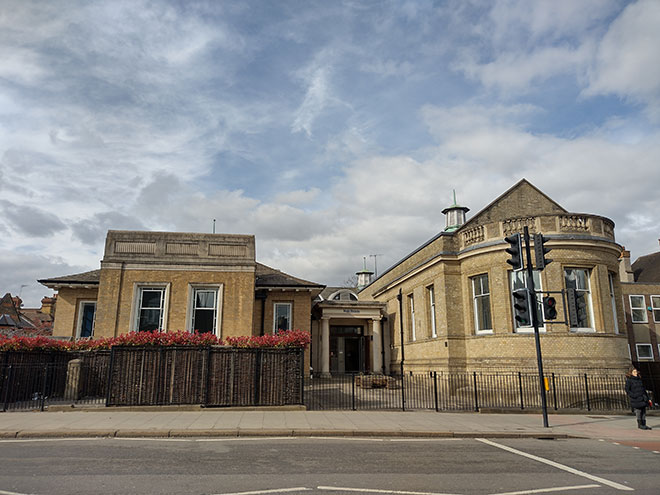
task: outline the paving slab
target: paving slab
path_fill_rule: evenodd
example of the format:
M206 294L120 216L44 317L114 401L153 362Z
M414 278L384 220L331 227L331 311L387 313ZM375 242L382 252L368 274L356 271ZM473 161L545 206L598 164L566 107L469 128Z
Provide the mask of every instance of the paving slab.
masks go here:
M97 409L91 410L73 409L55 412L9 412L0 414L0 438L74 437L85 436L157 437L250 436L308 436L475 437L593 438L615 441L660 441L660 416L648 416L647 423L655 430L645 431L637 429L633 415L583 414L550 414L549 419L550 428L543 428L541 414L523 413L479 413L420 411L308 411L297 409L266 410L252 409L206 409L196 408L139 410L114 408Z

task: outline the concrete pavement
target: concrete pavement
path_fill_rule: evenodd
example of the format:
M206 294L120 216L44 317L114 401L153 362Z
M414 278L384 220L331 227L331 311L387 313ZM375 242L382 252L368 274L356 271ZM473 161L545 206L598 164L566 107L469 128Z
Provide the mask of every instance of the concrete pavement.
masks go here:
M129 410L114 408L37 412L9 412L0 414L0 438L97 437L162 437L273 436L363 436L396 437L469 437L552 438L591 438L615 441L647 441L660 442L660 416L647 417L647 423L654 430L646 431L637 429L634 415L583 414L549 414L549 428L544 428L541 414L521 414L461 413L422 411L309 411L293 408L261 410L257 409L177 409L157 408L146 410Z

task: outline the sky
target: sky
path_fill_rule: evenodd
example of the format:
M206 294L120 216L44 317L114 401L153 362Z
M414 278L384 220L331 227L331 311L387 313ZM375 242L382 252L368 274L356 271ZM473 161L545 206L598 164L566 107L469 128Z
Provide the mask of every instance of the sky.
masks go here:
M660 250L660 0L603 0L291 1L143 1L3 0L0 12L0 292L20 293L26 307L38 307L42 297L53 293L35 280L99 269L107 229L213 232L232 233L256 235L257 260L292 275L328 285L341 285L364 266L382 272L445 228L443 209L452 204L454 189L459 203L469 207L468 219L524 177L569 211L602 215L614 220L617 241L631 251L632 259Z

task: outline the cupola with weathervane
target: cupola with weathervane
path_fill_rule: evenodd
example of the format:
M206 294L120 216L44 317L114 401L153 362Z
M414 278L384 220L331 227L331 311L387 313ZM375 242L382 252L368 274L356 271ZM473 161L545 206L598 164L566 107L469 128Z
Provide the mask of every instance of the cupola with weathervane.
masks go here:
M466 214L470 209L467 207L458 205L456 199L456 194L454 189L453 194L454 201L452 206L445 208L442 212L446 217L446 226L444 230L446 232L451 232L455 231L459 228L465 223L466 219Z
M364 268L356 273L357 277L357 285L358 291L365 287L371 283L371 279L374 272L367 269L366 264L366 257L363 258L364 264Z

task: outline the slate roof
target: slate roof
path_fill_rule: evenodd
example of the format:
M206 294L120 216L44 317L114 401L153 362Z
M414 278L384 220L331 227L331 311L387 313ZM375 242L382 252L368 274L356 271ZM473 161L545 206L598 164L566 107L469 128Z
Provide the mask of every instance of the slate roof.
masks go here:
M257 262L256 264L255 283L256 288L306 288L322 290L325 286L320 284L295 277Z
M10 293L8 293L0 299L0 335L4 335L9 337L18 336L50 335L51 331L50 327L42 325L31 320L25 311L18 308Z
M23 316L31 321L34 326L39 329L52 332L52 327L53 319L52 315L43 312L39 309L35 308L23 308L21 312Z
M17 307L10 293L6 293L0 300L0 326L16 327L31 326L31 325L25 323L21 317Z
M660 252L655 253L639 257L632 265L632 269L635 282L649 282L653 283L655 282L660 283Z
M44 285L74 284L90 285L99 284L101 269L75 274L59 277L38 280L38 282Z
M264 288L273 287L282 288L286 287L324 289L324 285L298 278L267 266L260 263L256 263L255 278L256 276L255 284L257 288ZM70 284L74 284L89 285L98 284L100 279L100 269L87 272L59 277L37 280L42 284L47 286L51 285Z

